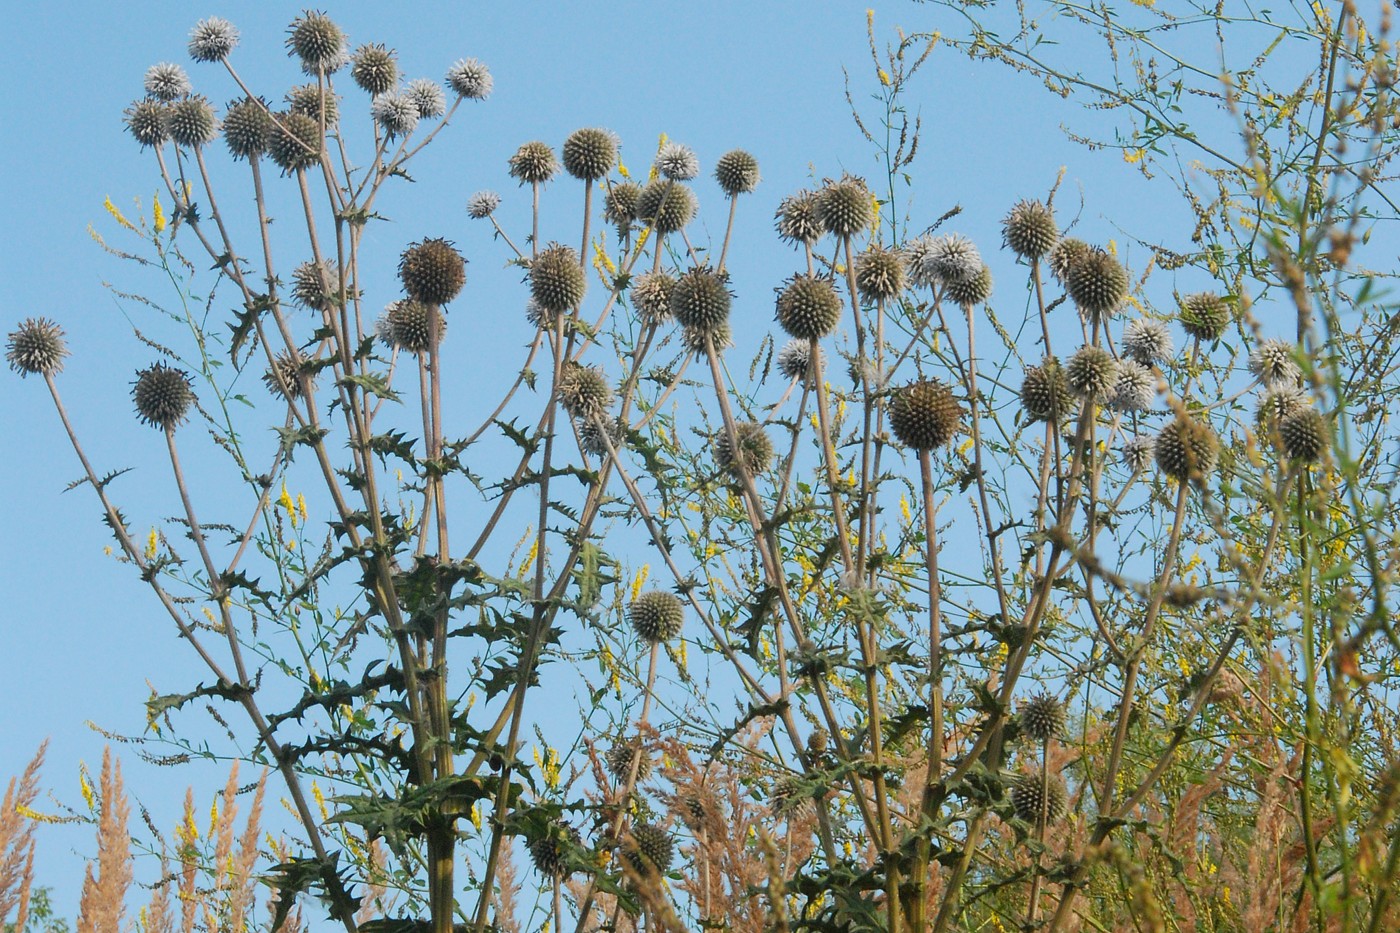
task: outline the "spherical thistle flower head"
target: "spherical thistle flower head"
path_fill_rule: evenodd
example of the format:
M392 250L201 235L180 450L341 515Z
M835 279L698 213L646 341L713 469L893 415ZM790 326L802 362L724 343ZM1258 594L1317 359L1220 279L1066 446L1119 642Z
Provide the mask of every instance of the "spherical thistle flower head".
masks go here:
M446 99L442 88L430 79L420 78L410 81L405 85L403 93L414 105L422 119L435 119L443 116L446 110Z
M386 93L375 97L371 105L371 114L374 121L385 133L389 139L401 139L411 134L416 128L420 118L416 105L405 95L397 93Z
M807 804L811 802L811 798L801 792L802 779L798 774L785 774L774 783L771 794L770 805L775 814L782 816L790 816L797 813Z
M978 277L985 265L975 244L965 236L955 233L948 233L927 239L911 256L918 268L910 270L918 281L930 285L949 285L969 282Z
M447 326L446 318L438 307L412 299L403 299L388 306L386 315L388 343L393 348L416 354L426 353L434 348L434 326L438 346L445 337Z
M397 85L399 76L397 60L393 51L388 49L382 44L364 44L351 57L351 77L360 88L370 94L377 96L388 92Z
M533 298L527 298L525 314L527 321L538 330L554 330L559 317L557 313L542 306Z
M338 300L338 292L339 278L335 269L329 261L323 260L319 263L309 261L299 264L292 272L292 298L296 303L309 310L326 311L335 306Z
M1165 362L1172 357L1174 345L1169 328L1165 322L1146 318L1138 318L1129 322L1123 333L1120 345L1123 353L1129 358L1146 366Z
M1155 441L1152 437L1137 435L1124 440L1119 452L1122 463L1135 473L1145 469L1152 463L1154 456Z
M314 83L294 86L284 97L291 112L306 115L318 123L323 122L329 129L338 123L338 97L328 88L323 88Z
M575 131L566 138L562 148L562 160L565 171L575 178L589 182L605 177L616 163L618 150L616 137L608 130L596 128L583 128Z
M1278 424L1278 433L1282 451L1288 459L1302 463L1316 463L1329 446L1330 434L1326 420L1321 413L1310 407L1304 407L1281 419Z
M869 227L873 223L874 211L872 197L864 181L859 178L847 175L838 181L829 181L816 195L817 214L824 230L840 238L849 238Z
M794 275L778 293L776 304L776 319L787 335L800 340L820 339L830 333L838 323L842 312L842 303L830 278L805 274Z
M604 201L604 216L606 221L616 225L620 235L625 232L638 217L638 207L642 189L640 185L632 182L623 182L609 186Z
M1180 320L1183 327L1189 335L1203 341L1214 341L1223 335L1231 320L1231 312L1227 303L1215 292L1201 292L1185 296L1180 299Z
M684 625L684 607L679 597L670 592L657 590L642 594L630 604L627 610L628 620L638 637L648 644L670 642L678 637Z
M302 386L300 378L301 368L288 352L284 352L275 356L270 367L266 370L262 378L270 393L276 397L293 400L299 399L302 395Z
M472 219L485 219L491 216L499 206L501 201L500 195L493 191L485 190L472 194L467 203L467 212Z
M674 181L685 181L693 179L698 175L700 170L698 158L690 147L676 142L668 142L661 147L655 159L655 166L658 172L665 177Z
M53 321L41 317L27 319L8 335L6 358L12 370L24 377L29 374L54 375L62 370L64 357L69 355L61 327Z
M1068 237L1061 239L1052 247L1048 256L1047 265L1053 277L1064 286L1067 282L1069 271L1082 256L1092 250L1088 243L1076 238Z
M222 135L231 155L235 160L256 158L264 152L272 121L265 104L261 101L246 98L228 104L221 126Z
M193 88L184 69L176 64L163 62L151 66L146 72L144 78L144 89L151 98L166 102L170 102L190 94Z
M164 430L173 429L183 422L194 399L190 378L185 372L162 363L158 363L138 372L132 393L136 411L141 421L151 426Z
M626 429L620 418L591 418L578 423L579 444L584 452L601 458L609 455L609 442L613 451L621 451L626 441Z
M566 862L566 854L569 850L582 847L582 841L577 830L565 823L550 823L546 828L544 834L527 842L527 848L535 868L542 875L548 878L564 878L573 873Z
M1073 404L1064 370L1057 358L1050 356L1043 359L1039 365L1026 367L1019 395L1022 408L1030 420L1058 423L1070 412Z
M1022 734L1034 741L1043 742L1062 734L1066 724L1066 715L1064 706L1059 699L1047 693L1043 693L1026 700L1021 706L1019 712L1019 722Z
M610 774L618 781L625 781L630 773L634 757L638 760L636 779L639 783L650 775L653 765L651 757L638 736L625 740L619 740L613 744L603 756L605 766Z
M1013 207L1003 221L1003 234L1005 245L1021 258L1036 260L1047 254L1054 246L1059 237L1052 210L1043 202L1036 200L1022 200Z
M1117 378L1108 401L1109 407L1117 411L1132 412L1144 411L1151 406L1156 396L1156 377L1150 369L1135 361L1128 359L1118 361Z
M723 154L716 163L715 178L724 192L731 197L754 191L760 179L758 162L754 156L746 151L735 149Z
M304 114L286 112L275 116L268 129L265 148L270 158L287 174L308 168L318 163L320 159L321 129L318 121Z
M448 303L459 294L465 282L465 260L450 242L441 238L428 238L412 244L402 254L399 265L399 276L408 296L428 304L440 305Z
M1156 440L1154 450L1158 467L1164 474L1181 482L1203 476L1214 468L1218 451L1217 441L1211 428L1194 419L1179 417L1161 431Z
M756 422L741 422L734 425L735 438L732 442L728 430L721 430L715 439L714 452L715 461L719 467L737 478L741 468L752 477L767 470L773 461L774 447L762 425Z
M683 327L711 333L728 321L732 298L723 276L707 267L696 267L681 275L672 289L670 297L671 313Z
M817 205L817 194L807 190L801 190L783 199L775 215L775 225L780 239L790 243L810 246L820 239L823 232L822 223Z
M587 281L577 253L572 247L554 244L543 250L530 262L529 277L532 297L546 310L556 313L565 313L579 306L585 294Z
M130 133L143 148L161 146L167 139L165 116L168 105L148 98L133 102L124 112L124 121Z
M544 184L557 173L559 166L555 153L546 143L539 141L531 141L520 146L515 154L508 159L509 175L515 178L522 184Z
M628 861L637 872L644 875L654 872L663 875L669 871L674 857L674 844L670 833L660 827L647 823L638 823L631 828L631 838L626 850Z
M239 42L239 32L230 22L218 17L210 17L198 21L189 34L188 51L193 60L201 62L217 62L226 59Z
M682 230L693 218L696 211L696 202L693 192L683 184L669 179L658 179L649 183L642 189L637 202L637 217L639 221L654 228L658 233L667 234Z
M475 58L460 59L450 67L445 78L446 83L459 97L474 100L485 100L493 90L493 79L487 66Z
M964 280L949 280L944 286L943 297L965 308L986 302L990 296L994 284L990 268L984 264L975 276Z
M670 316L670 307L671 293L676 283L675 278L663 271L642 273L631 281L630 292L632 304L643 318L652 322L659 322Z
M1248 364L1250 372L1266 385L1295 385L1301 380L1302 372L1294 357L1295 345L1285 340L1272 338L1263 340L1251 351Z
M795 380L806 380L813 371L810 340L794 338L784 344L776 356L776 365L779 372L787 378ZM819 346L817 352L820 360L822 351Z
M192 148L203 146L215 138L217 131L217 121L213 107L204 96L191 96L167 105L164 114L166 135L175 145Z
M1072 393L1086 401L1106 401L1116 387L1119 367L1117 363L1105 348L1090 345L1082 347L1070 358L1065 369L1066 380Z
M709 347L718 355L733 346L732 330L728 322L711 329L706 329L691 327L683 327L681 333L681 343L687 352L700 359L707 358Z
M1079 254L1069 267L1064 282L1070 297L1089 321L1102 320L1117 312L1127 298L1130 283L1127 271L1113 256L1101 249L1090 249Z
M962 412L950 388L937 380L924 379L905 386L895 391L889 407L890 426L896 437L906 447L919 451L932 450L947 445L960 429Z
M1020 774L1013 783L1010 794L1011 801L1017 818L1032 825L1051 822L1064 814L1067 803L1067 792L1061 778L1052 775L1046 783L1046 787L1042 788L1042 772Z
M1256 413L1256 421L1262 431L1270 435L1276 430L1281 421L1296 412L1310 406L1310 398L1301 388L1284 384L1274 384L1261 396Z
M613 389L606 376L599 369L574 362L567 365L561 374L557 389L557 396L561 405L569 415L581 420L604 416L613 405Z
M856 256L854 267L857 289L865 301L876 302L893 298L902 293L905 283L905 259L900 252L873 244Z
M289 26L287 42L288 55L300 58L304 69L313 74L318 72L329 73L332 69L328 67L338 61L347 41L343 31L325 14L318 11L306 11Z

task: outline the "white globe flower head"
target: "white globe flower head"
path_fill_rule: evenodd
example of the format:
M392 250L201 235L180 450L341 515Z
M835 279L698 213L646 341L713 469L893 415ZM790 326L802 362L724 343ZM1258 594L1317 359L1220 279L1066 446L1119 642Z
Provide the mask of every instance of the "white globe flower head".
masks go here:
M459 97L476 100L485 100L493 90L493 79L486 65L475 58L468 58L457 61L449 69L446 76L446 83Z
M382 94L375 98L371 106L371 113L374 120L391 139L405 137L412 133L420 119L418 108L406 95L397 93Z
M669 142L662 146L656 158L656 166L658 171L667 178L678 181L685 181L693 179L700 173L699 161L693 150L689 147L679 143Z
M162 62L150 67L144 75L144 89L150 97L163 102L169 102L189 95L192 91L192 86L186 73L182 67L174 63Z
M440 86L430 79L415 79L405 86L404 95L413 103L422 119L433 119L441 117L445 113L446 107L445 94Z
M191 31L188 44L188 51L193 60L203 62L215 62L224 60L239 43L239 31L229 22L217 16L199 20Z

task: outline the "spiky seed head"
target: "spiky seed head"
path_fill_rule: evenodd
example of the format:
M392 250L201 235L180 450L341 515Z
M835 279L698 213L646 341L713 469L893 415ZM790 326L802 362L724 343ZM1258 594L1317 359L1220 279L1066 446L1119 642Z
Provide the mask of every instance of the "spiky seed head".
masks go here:
M837 181L829 181L816 195L817 214L824 230L839 238L848 238L866 229L873 223L874 213L872 197L863 179L848 175Z
M450 242L441 238L429 238L410 245L402 254L399 265L399 277L409 297L428 304L440 305L448 303L458 295L465 282L465 260Z
M579 306L585 294L587 281L577 253L572 247L554 244L543 250L530 262L529 277L532 297L546 310L556 313L565 313Z
M316 11L306 11L292 22L286 42L289 56L300 58L304 69L313 74L319 71L330 72L330 66L338 62L347 40L340 28L326 14Z
M1178 417L1158 434L1154 447L1158 468L1165 474L1181 482L1194 478L1202 477L1213 469L1217 458L1218 446L1214 433L1209 427L1194 419Z
M1313 463L1319 461L1329 444L1329 432L1325 417L1312 407L1304 407L1281 419L1278 424L1278 432L1283 453L1288 459L1304 463Z
M636 780L639 784L650 775L653 765L651 757L638 736L627 740L620 740L614 743L603 756L604 763L609 773L618 781L625 781L629 774L635 754L638 761Z
M816 193L806 190L801 190L783 199L775 215L775 225L780 239L793 244L812 245L822 236L823 230Z
M394 52L388 49L382 44L364 44L352 55L351 77L360 88L370 94L376 96L387 93L397 85L399 76L397 61Z
M1269 434L1275 431L1281 421L1299 410L1309 407L1310 403L1308 395L1300 388L1283 384L1274 384L1261 396L1256 413L1256 421L1262 431Z
M674 844L670 833L660 827L647 823L640 823L632 827L630 844L626 848L626 856L633 867L638 873L647 874L653 871L664 875L670 869L674 854Z
M985 265L975 244L965 236L955 233L936 236L926 234L911 241L908 251L910 266L910 275L917 285L928 287L970 282L978 276Z
M1202 292L1188 295L1180 299L1180 320L1183 327L1189 335L1203 341L1213 341L1222 336L1232 318L1229 306L1219 295L1213 292Z
M1058 240L1058 231L1052 211L1046 203L1036 200L1022 200L1014 206L1003 221L1004 243L1019 257L1032 260L1039 259L1050 251Z
M485 100L493 89L493 79L487 66L475 58L460 59L450 67L445 78L446 83L459 97L476 100Z
M318 263L311 261L303 262L295 268L292 274L292 296L294 301L308 310L325 311L335 306L338 300L338 288L339 278L334 267L325 259Z
M143 82L145 91L151 98L166 102L171 102L192 93L192 86L186 73L182 67L174 63L162 62L152 66L146 71Z
M613 388L601 370L574 362L567 365L561 374L557 390L559 402L568 414L581 420L604 416L613 404Z
M189 96L168 105L164 111L165 131L168 138L178 146L193 148L202 146L214 139L217 132L217 121L213 107L204 96Z
M1156 395L1156 378L1150 369L1131 359L1123 359L1118 362L1117 378L1108 401L1109 407L1119 411L1134 412L1146 410L1152 405Z
M324 113L324 122L327 127L333 127L338 121L338 98L329 87L323 88L314 83L293 86L286 94L285 99L291 112L305 115L320 124Z
M1082 257L1093 249L1085 242L1077 238L1067 237L1057 241L1050 251L1047 261L1048 268L1055 279L1063 285L1067 285L1069 271Z
M1038 772L1024 773L1016 778L1012 786L1010 796L1017 818L1032 825L1051 822L1064 814L1067 801L1067 792L1062 780L1053 774L1043 790L1042 785L1042 773Z
M802 792L801 788L802 782L801 776L796 774L785 774L774 782L771 793L771 809L780 816L789 816L798 812L805 805L811 802L811 798Z
M799 274L792 277L778 294L776 305L776 320L787 334L798 340L820 339L830 333L839 321L842 309L841 300L831 280L827 277Z
M1123 352L1127 357L1146 366L1164 362L1170 358L1173 352L1174 344L1167 324L1161 321L1145 318L1138 318L1129 322L1124 331L1120 345Z
M744 150L735 149L722 155L716 163L715 177L722 190L731 197L754 191L759 181L759 167L756 158Z
M1266 385L1296 385L1301 378L1302 372L1294 357L1294 345L1282 339L1264 339L1251 352L1249 359L1249 370Z
M629 622L638 637L649 644L669 642L678 637L684 625L684 608L680 599L671 592L657 590L641 594L629 606L627 612Z
M302 396L302 386L300 378L301 368L287 351L274 356L271 366L264 373L263 380L271 394L280 398L295 400Z
M43 317L26 319L8 337L6 357L11 369L25 377L31 373L46 375L56 374L62 370L64 357L70 354L66 347L63 329L56 323Z
M447 326L445 317L437 306L412 299L396 301L388 307L386 316L389 342L394 348L413 353L426 353L433 348L433 327L436 323L438 343L444 338Z
M1070 297L1089 320L1103 320L1117 312L1127 298L1130 282L1127 272L1117 260L1103 249L1089 249L1079 254L1069 266L1064 282Z
M533 298L528 298L526 302L525 316L527 321L537 329L546 330L553 330L559 318L558 314L543 307Z
M328 59L316 64L304 61L301 62L301 70L304 75L313 78L332 75L338 72L350 64L351 58L348 37L344 37L340 49Z
M435 119L442 116L446 110L446 99L442 88L431 79L419 78L406 83L403 94L415 105L421 119Z
M900 252L872 244L857 256L854 264L857 289L865 301L874 302L894 298L902 292L905 284L905 259Z
M530 184L542 184L548 181L557 173L559 166L555 153L546 143L539 141L531 141L521 145L508 161L510 175L518 180L521 185Z
M160 362L138 372L133 391L136 412L142 422L163 430L177 428L185 419L194 397L189 376L185 372Z
M607 442L611 442L612 449L619 451L623 448L626 440L625 426L619 418L589 418L579 423L578 428L580 447L585 453L602 458L609 455L609 447Z
M226 20L216 17L210 17L198 21L189 34L188 51L193 60L201 62L215 62L224 60L237 45L239 38L239 30Z
M969 279L956 281L949 281L944 285L943 297L965 308L986 302L990 296L993 286L992 274L989 267L984 264L976 275Z
M1101 347L1091 345L1080 348L1070 359L1065 370L1067 382L1072 393L1087 401L1106 401L1115 388L1118 376L1118 365L1109 352Z
M567 864L566 853L582 846L581 838L577 830L565 823L559 822L550 824L546 829L545 834L529 841L527 847L533 864L539 873L548 878L563 878L572 873Z
M1120 449L1120 457L1125 466L1134 472L1147 468L1153 461L1155 445L1154 439L1148 436L1136 435L1125 440Z
M1066 714L1063 704L1055 697L1047 693L1043 693L1024 701L1019 712L1019 722L1022 733L1034 741L1043 742L1062 734L1066 723Z
M712 795L701 787L694 787L681 793L675 798L676 808L683 822L694 831L701 831L705 828L710 815L716 813L717 807Z
M616 163L618 150L616 138L609 130L594 128L584 128L575 131L567 137L562 148L563 164L566 171L575 178L589 182L605 177Z
M376 124L383 130L389 139L401 139L411 134L416 128L420 118L417 107L406 95L398 93L386 93L375 97L371 105L371 115Z
M648 321L659 322L669 317L671 294L677 281L665 271L642 273L631 281L630 292L632 302L637 311Z
M501 200L500 195L493 191L479 191L471 196L467 203L467 212L472 219L484 219L490 217L499 206Z
M733 346L731 327L727 322L712 329L704 329L692 327L683 327L681 333L681 345L690 353L702 360L707 357L707 344L717 355Z
M158 147L168 139L165 116L169 105L147 98L133 102L124 112L124 121L130 133L142 147Z
M222 124L222 134L231 155L235 160L254 158L264 153L271 119L263 102L246 98L227 105Z
M668 142L661 147L656 157L655 166L658 172L664 177L674 181L687 181L695 178L699 173L699 164L697 156L689 146L674 142Z
M638 205L642 190L641 186L632 182L623 182L610 186L604 201L604 219L618 227L620 236L638 217Z
M284 172L289 173L308 168L318 163L320 158L321 132L318 121L304 114L288 112L277 115L269 124L265 147L268 155Z
M687 187L673 180L658 179L649 183L642 189L637 202L637 218L643 223L654 227L658 233L666 234L681 230L692 220L696 210L695 196Z
M818 756L825 754L828 749L830 741L830 733L826 730L822 728L815 728L808 736L806 744L809 755Z
M1043 359L1039 365L1026 367L1019 395L1023 411L1033 421L1059 422L1071 411L1072 398L1063 368L1057 358L1051 356Z
M680 276L671 292L670 305L672 313L682 326L704 332L712 332L727 322L730 312L732 297L726 286L724 277L707 267L695 267Z
M890 426L896 437L904 446L919 451L936 449L949 443L960 429L962 411L956 401L950 388L937 380L924 379L905 386L895 391L889 407Z
M787 378L795 380L806 380L812 371L811 343L807 339L793 338L783 345L776 357L776 365L780 373ZM821 353L820 346L817 354Z
M773 445L762 425L756 422L741 422L734 425L738 452L727 430L721 430L716 438L714 448L715 461L719 467L737 477L741 467L751 476L765 472L771 464L774 456Z

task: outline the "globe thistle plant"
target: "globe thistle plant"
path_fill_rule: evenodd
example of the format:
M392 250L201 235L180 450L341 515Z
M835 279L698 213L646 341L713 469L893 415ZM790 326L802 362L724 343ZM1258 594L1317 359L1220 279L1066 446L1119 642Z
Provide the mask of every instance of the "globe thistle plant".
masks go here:
M684 608L680 599L673 593L658 590L641 594L627 608L628 620L637 636L648 644L670 642L678 637L684 625Z
M351 55L348 37L344 37L339 50L328 58L319 62L301 61L301 70L304 75L313 78L328 77L340 71L351 63Z
M897 250L889 250L877 245L872 245L857 256L855 262L855 275L858 291L866 301L875 302L892 299L903 291L905 278L905 264L903 256Z
M529 278L532 297L540 306L553 313L565 313L577 307L584 297L587 281L577 253L572 247L552 244L543 250L529 263Z
M388 139L401 139L411 134L416 128L420 118L416 105L405 95L397 93L386 93L375 97L371 105L371 114L374 121L384 132Z
M306 11L291 24L286 42L289 56L300 58L304 69L313 74L318 72L329 73L333 70L330 66L339 63L347 39L340 29L326 14L315 11Z
M699 173L700 168L697 156L691 148L680 143L668 142L660 148L655 161L656 170L665 178L675 181L687 181L695 178Z
M759 180L759 167L756 158L746 151L737 149L723 154L716 164L715 177L721 188L731 198L741 194L754 192Z
M1117 378L1108 401L1109 407L1119 411L1134 412L1144 411L1152 405L1156 395L1156 378L1150 369L1131 359L1126 359L1118 361Z
M158 101L147 98L133 102L124 113L124 121L130 133L143 148L160 146L168 139L165 116L168 106Z
M284 96L291 113L304 114L318 123L322 123L331 128L339 122L338 97L328 87L323 88L314 83L295 86Z
M434 328L439 346L446 333L447 325L445 317L437 306L410 298L393 303L386 310L386 330L389 343L393 348L416 354L428 353L434 349Z
M69 355L62 328L53 321L40 317L27 319L8 335L6 358L12 370L24 377L30 374L49 376L59 373L63 367L63 358Z
M613 404L613 390L605 375L599 369L570 361L565 367L557 385L557 396L561 405L568 414L580 420L584 420L604 416Z
M534 327L541 330L553 330L556 326L559 317L558 313L547 309L532 297L527 299L525 311L526 320Z
M183 423L194 400L190 379L185 372L162 363L158 363L138 372L132 393L136 411L142 422L162 430L171 430Z
M1117 385L1119 369L1118 365L1109 352L1101 347L1091 345L1080 348L1070 359L1065 369L1066 379L1072 393L1083 400L1091 402L1103 402L1109 398Z
M696 210L695 196L687 187L673 180L657 179L644 186L638 198L636 209L638 220L651 226L659 233L666 234L681 230L692 220Z
M385 94L396 87L399 77L398 65L394 53L382 44L367 44L362 46L352 55L350 76L360 88L373 96Z
M1270 434L1277 429L1279 422L1300 410L1309 407L1311 403L1308 396L1301 388L1280 383L1271 386L1260 398L1256 412L1256 420L1261 429Z
M1231 321L1231 314L1228 304L1215 292L1201 292L1184 296L1180 301L1180 321L1187 333L1201 341L1213 341L1220 338Z
M449 68L445 80L448 86L461 98L476 100L484 100L489 96L493 88L493 79L486 65L475 58L460 59Z
M168 138L178 146L192 148L203 146L215 138L217 126L214 108L204 96L190 96L167 105L164 111L165 131Z
M610 185L604 200L604 219L617 227L620 237L638 218L638 207L642 189L640 185L632 182L624 182Z
M1130 284L1127 272L1121 264L1105 250L1091 248L1079 253L1069 265L1063 280L1070 297L1088 320L1095 321L1102 320L1116 313L1127 298Z
M817 195L811 191L801 190L783 199L775 215L775 223L779 238L789 243L810 246L822 237L823 229L817 205Z
M1064 814L1067 801L1067 793L1062 780L1057 776L1051 776L1048 781L1044 780L1043 773L1038 771L1019 775L1012 785L1010 795L1015 814L1018 819L1035 826L1055 820Z
M727 322L713 328L682 327L681 343L687 352L701 359L706 359L710 348L717 354L733 346L731 326Z
M1120 448L1119 455L1123 464L1134 473L1147 468L1153 461L1155 453L1155 441L1152 437L1137 435L1126 439Z
M302 395L302 386L300 378L301 368L288 352L282 352L274 357L271 365L265 372L262 378L270 393L277 397L292 400L299 399Z
M1022 734L1035 742L1045 742L1062 734L1066 724L1066 716L1063 704L1055 697L1047 693L1042 693L1025 701L1020 708L1018 719Z
M265 145L267 154L285 173L307 169L320 161L321 129L318 121L304 114L289 112L276 115L269 125Z
M630 843L626 849L626 855L633 868L639 873L648 874L652 871L664 875L669 871L674 857L674 844L670 833L660 827L647 823L640 823L632 826Z
M670 309L677 321L684 327L703 332L712 332L728 321L732 297L722 276L707 267L696 267L680 276L670 294Z
M449 241L439 238L428 238L410 245L401 256L399 267L399 277L409 297L427 304L440 305L448 303L459 294L465 282L465 260Z
M1051 356L1044 359L1039 365L1026 367L1019 395L1022 408L1030 420L1057 423L1071 411L1072 398L1064 371L1057 358Z
M796 380L806 380L812 372L811 342L805 339L793 338L786 342L776 355L776 365L779 372L786 378ZM818 347L817 352L820 360L822 350Z
M165 102L171 102L192 93L192 86L184 69L176 64L163 62L152 66L146 71L143 82L145 91L151 98Z
M1005 245L1019 257L1031 260L1036 260L1047 254L1058 240L1058 232L1051 209L1044 203L1037 200L1023 200L1016 204L1003 221L1003 234Z
M562 151L564 169L572 176L588 183L605 177L616 163L618 150L616 138L610 131L594 128L583 128L575 131L565 140Z
M239 42L239 31L226 20L216 17L210 17L198 21L191 31L188 42L188 52L193 60L201 62L217 62L226 59Z
M874 209L872 197L864 181L856 177L847 175L838 181L829 181L816 195L817 214L824 230L839 238L849 238L868 228L874 221Z
M580 447L584 452L601 458L609 455L609 442L613 450L621 450L626 440L626 429L620 418L589 418L577 424Z
M714 453L716 463L722 469L737 477L741 468L751 476L766 471L771 464L774 456L774 447L762 425L756 422L740 422L734 426L735 442L731 441L728 430L721 430L715 440Z
M1291 386L1298 384L1302 376L1302 371L1294 357L1294 345L1282 339L1266 339L1259 342L1249 355L1249 371L1267 386L1279 385Z
M929 286L968 283L977 278L985 267L979 252L971 240L959 234L951 233L933 237L916 238L915 244L910 253L911 264L910 273L918 285Z
M1304 463L1314 463L1321 459L1329 444L1329 433L1326 421L1321 413L1309 406L1297 410L1278 421L1278 434L1282 451L1289 460Z
M1161 431L1156 440L1154 450L1159 469L1168 476L1181 482L1204 476L1214 468L1218 451L1217 442L1212 429L1193 418L1179 417Z
M1130 359L1145 366L1150 366L1167 361L1173 353L1174 345L1168 326L1162 321L1145 318L1131 320L1124 330L1120 344L1122 352Z
M539 873L548 878L563 878L571 874L566 857L567 851L582 847L582 842L577 830L565 823L550 823L543 835L531 840L526 845L533 864Z
M403 93L414 105L421 119L435 119L443 116L446 110L446 99L442 88L431 79L421 78L412 80L405 85Z
M500 205L500 195L493 191L479 191L471 196L467 203L467 211L469 216L474 219L484 219L490 217Z
M230 104L226 109L221 128L222 134L231 156L236 160L257 158L265 151L268 134L272 124L272 120L263 102L246 98Z
M634 757L638 761L636 779L640 783L650 775L653 765L651 757L638 736L627 740L620 740L614 743L603 756L603 762L608 772L618 781L625 781L630 772Z
M325 259L318 263L311 261L303 262L295 268L292 274L292 297L296 303L309 310L322 311L329 310L337 304L339 278L334 267Z
M659 322L670 316L670 305L671 293L676 283L675 278L663 271L643 273L632 280L630 291L631 299L634 306L644 319L653 322Z
M981 304L987 301L992 291L993 281L990 268L984 264L976 274L969 279L949 280L944 286L943 297L948 300L964 308Z
M1067 284L1070 269L1085 255L1093 249L1088 244L1081 240L1074 238L1061 238L1052 248L1048 256L1047 265L1053 277L1063 285Z
M829 334L839 321L842 310L841 300L831 280L823 276L800 274L791 278L778 294L776 305L776 320L786 333L798 340L819 339Z
M531 141L520 146L515 154L508 160L509 174L523 184L543 184L549 180L557 173L559 166L555 153L546 143L539 141Z
M960 429L962 413L949 387L936 380L925 379L905 386L895 392L889 407L890 426L897 439L906 447L918 451L932 450L947 445Z

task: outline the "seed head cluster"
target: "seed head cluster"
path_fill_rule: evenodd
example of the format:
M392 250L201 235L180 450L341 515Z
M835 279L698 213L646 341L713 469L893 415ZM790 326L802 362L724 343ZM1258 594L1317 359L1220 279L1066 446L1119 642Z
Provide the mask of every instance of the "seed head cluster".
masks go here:
M42 317L26 319L8 336L6 358L12 370L26 376L30 374L53 375L63 370L63 358L69 355L62 328L54 322Z
M819 339L829 334L839 321L842 309L841 301L831 280L827 277L804 274L792 277L778 294L776 305L776 320L786 333L797 340Z
M684 608L680 599L673 593L659 590L641 594L629 606L627 612L629 622L640 639L649 644L669 642L678 637L684 625Z
M721 430L715 440L714 453L715 461L719 467L737 477L742 469L751 476L765 472L773 461L774 449L771 441L761 424L754 422L741 422L736 424L734 432L737 446L731 441L728 430Z
M562 151L564 169L572 176L583 181L594 181L607 175L617 161L617 142L613 134L607 130L594 128L583 128L575 131L565 140Z
M572 247L554 244L539 253L530 263L529 272L531 296L545 310L554 313L566 313L578 307L585 294L587 281L577 253Z
M936 380L924 379L902 387L895 392L889 407L890 426L898 440L906 447L919 451L932 450L948 444L960 429L962 413L949 387Z
M141 421L153 427L163 430L171 430L180 425L185 419L194 399L189 376L183 371L162 363L158 363L138 372L132 393L136 411Z
M427 304L442 305L453 300L460 292L465 282L465 260L449 241L439 238L429 238L410 245L400 257L399 276L408 297Z

